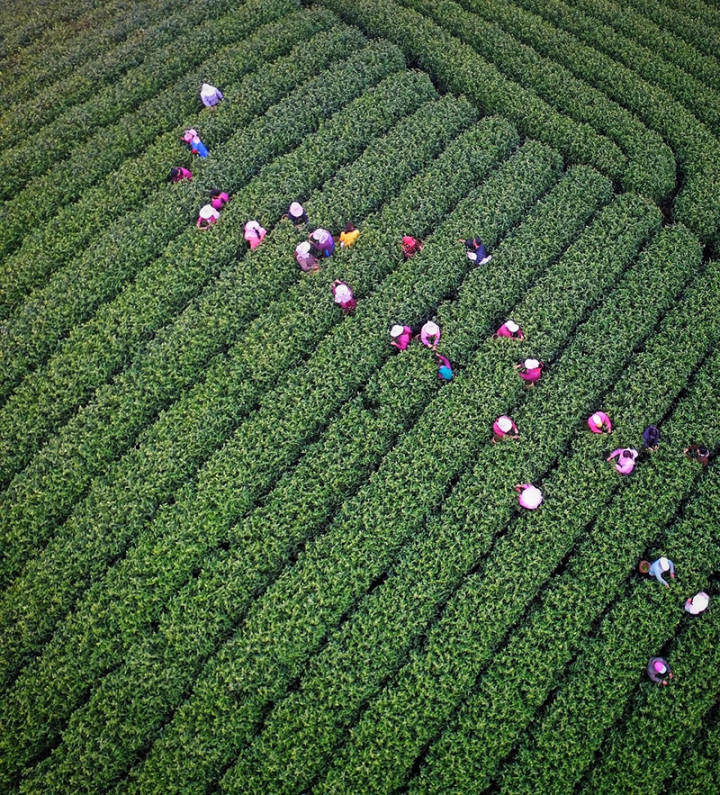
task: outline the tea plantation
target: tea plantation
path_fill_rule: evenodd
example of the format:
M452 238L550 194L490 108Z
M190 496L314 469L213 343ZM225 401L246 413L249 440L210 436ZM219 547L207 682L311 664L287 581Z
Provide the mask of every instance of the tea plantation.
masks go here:
M0 793L544 793L708 795L720 792L720 46L720 4L713 0L285 0L5 0L0 37L0 586ZM360 237L304 273L294 248L319 226L337 234L351 221ZM435 355L417 338L403 351L390 344L395 323L419 330L430 319L442 329L437 351L452 362L453 380L440 379ZM214 189L231 195L216 224L201 232L195 222ZM637 564L665 556L676 566L668 587L639 572ZM640 451L631 474L622 475L606 457L616 448ZM666 686L653 683L645 670L653 656L668 660L673 675ZM345 314L330 291L336 278L351 286L358 307ZM515 485L532 483L543 491L537 511L521 508ZM479 236L493 258L483 265L467 257L463 239ZM544 364L539 382L529 389L517 367L532 358ZM587 418L600 409L612 418L612 434L591 433ZM493 442L493 421L511 415L519 434ZM199 98L203 82L219 86L225 98L210 109ZM691 616L684 603L701 590L711 596L708 610ZM197 158L180 138L196 130L210 156ZM294 225L286 215L290 202L302 202L310 223ZM268 231L260 246L247 246L250 218ZM522 327L522 340L494 334L509 317ZM405 234L424 242L419 254L403 257ZM693 443L709 448L707 465L684 452ZM661 430L656 451L642 441L649 424ZM190 169L192 180L170 181L171 167Z

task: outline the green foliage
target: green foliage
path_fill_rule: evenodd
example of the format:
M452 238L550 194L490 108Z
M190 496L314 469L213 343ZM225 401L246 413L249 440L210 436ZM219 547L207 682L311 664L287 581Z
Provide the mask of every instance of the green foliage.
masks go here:
M447 0L403 0L405 4L432 18L445 30L460 38L511 79L531 90L550 105L580 122L588 123L601 135L613 140L627 155L628 163L623 179L625 189L635 190L657 201L673 188L675 179L675 162L670 150L657 133L648 130L632 115L615 103L610 101L600 92L572 76L567 70L542 57L491 22L495 15L492 5L487 10L487 20L463 10L458 4Z
M143 213L148 205L168 208L188 186L167 186L165 177L172 166L182 163L201 175L204 164L190 159L177 144L185 125L199 128L215 150L238 130L260 116L292 88L335 59L346 56L347 48L362 46L360 33L340 26L323 35L319 32L331 27L336 18L329 13L306 10L260 27L255 35L213 56L214 72L221 76L229 101L212 114L196 112L196 89L200 74L183 89L187 110L183 126L159 136L139 157L127 159L97 186L87 189L77 202L61 209L38 230L24 239L22 247L0 264L0 316L5 316L15 307L15 317L8 322L8 337L20 322L14 347L29 344L22 334L46 345L33 355L24 352L22 359L29 367L69 326L46 320L58 293L81 289L89 294L92 280L104 276L116 291L132 273L124 262L119 274L111 268L114 260L99 269L96 260L112 250L124 228L135 224L139 213ZM169 220L157 228L146 258L178 233L179 229ZM177 118L178 101L173 103L162 129L166 130L170 119ZM28 334L23 324L28 314L32 316L33 334ZM42 286L21 306L17 306L28 290ZM157 97L153 103L153 115L160 115L161 108ZM47 276L60 267L65 270L46 283ZM19 355L7 341L2 348ZM103 234L99 233L107 223L112 226ZM85 242L92 241L90 249L83 251ZM92 307L88 297L81 307ZM42 328L41 321L51 324L50 329ZM2 379L12 377L9 371Z

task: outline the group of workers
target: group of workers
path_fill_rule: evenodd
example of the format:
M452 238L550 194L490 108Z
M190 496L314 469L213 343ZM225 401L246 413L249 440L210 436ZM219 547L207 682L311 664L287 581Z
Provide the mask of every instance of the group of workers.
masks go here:
M434 320L427 320L416 335L409 325L394 324L390 330L390 344L399 351L405 351L413 339L419 339L422 345L434 352L438 367L438 378L442 381L451 381L454 375L451 362L437 351L442 331ZM322 260L331 257L335 250L335 237L328 229L316 228L295 249L295 260L304 272L318 272ZM200 209L196 225L201 229L207 229L219 220L221 211L231 199L228 193L213 189L210 194L210 201ZM607 462L615 460L615 469L621 476L633 472L639 453L635 448L617 448L606 457ZM357 305L352 289L346 282L336 278L331 285L333 299L346 315L352 313ZM520 507L535 511L543 502L542 490L531 483L517 483L515 487ZM528 358L514 366L527 388L532 388L540 380L545 364L536 358ZM511 417L503 414L495 419L492 425L492 444L507 439L518 440L518 427ZM662 575L669 572L670 578L675 579L675 569L672 561L663 555L651 564L641 561L640 570L669 587ZM478 265L485 265L492 259L481 239L476 237L457 240L465 246L467 258ZM647 673L652 682L666 685L673 676L668 660L655 656L648 662ZM610 416L599 409L588 417L587 424L593 434L610 434L613 428ZM252 251L261 244L268 231L255 220L248 220L244 228L244 237ZM181 139L195 155L205 159L210 154L195 129L187 129ZM493 339L505 338L521 341L525 339L522 329L514 320L508 319L492 335ZM213 85L203 83L200 94L203 104L212 111L224 98L223 93ZM298 228L309 223L307 212L300 202L293 200L284 216ZM684 610L693 615L699 615L709 606L709 595L703 591L688 599ZM422 251L424 242L410 235L404 235L400 243L404 259L409 259ZM652 424L642 432L645 451L657 451L661 436L659 429ZM347 223L337 237L341 248L354 246L360 233L351 223ZM683 453L706 467L710 453L705 445L693 443ZM183 167L174 167L167 178L174 183L192 179L191 171Z

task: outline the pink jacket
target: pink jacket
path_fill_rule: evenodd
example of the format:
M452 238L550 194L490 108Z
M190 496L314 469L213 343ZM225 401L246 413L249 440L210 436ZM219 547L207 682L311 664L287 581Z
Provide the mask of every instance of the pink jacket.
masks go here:
M431 348L437 345L441 337L441 332L438 326L431 322L424 324L420 333L421 342L426 346Z
M501 325L498 329L496 333L497 337L502 337L513 338L521 340L524 339L523 331L519 328L517 332L512 332L508 327L506 322Z
M412 338L412 329L408 326L403 326L403 332L396 338L391 340L391 344L400 350L405 350L409 345Z
M506 415L502 415L495 420L493 424L493 433L498 437L503 437L510 433L517 434L518 430L516 425L512 419ZM511 425L511 431L503 431L499 424L498 424L501 419L505 419L510 421Z
M592 432L597 434L605 432L609 433L612 429L612 425L609 417L604 411L597 411L587 419L588 426ZM601 420L601 426L599 429L594 421L595 415Z
M618 456L618 461L615 465L616 470L621 474L625 475L630 474L633 470L638 453L635 449L618 448L611 453L607 459L609 461ZM628 453L628 455L623 455L624 453Z
M519 372L521 378L525 381L532 382L532 383L536 382L540 379L541 375L542 367L542 363L539 367L530 369L521 369Z
M263 240L267 233L265 229L258 225L257 227L248 228L246 227L244 234L244 238L250 244L250 249L253 250L257 248Z

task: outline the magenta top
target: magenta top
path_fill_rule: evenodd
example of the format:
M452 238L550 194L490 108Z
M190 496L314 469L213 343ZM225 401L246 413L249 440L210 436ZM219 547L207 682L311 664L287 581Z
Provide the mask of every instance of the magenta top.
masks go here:
M501 325L498 329L496 333L498 337L504 337L522 339L523 335L521 328L516 332L511 331L508 327L507 322Z
M211 200L211 204L214 208L218 210L222 210L229 200L229 196L226 192L222 192L217 196L213 197Z
M612 425L609 417L604 411L597 411L587 419L588 426L593 433L597 433L610 432L612 429ZM596 415L601 421L601 427L598 428L593 419Z
M265 229L259 226L256 228L247 229L244 233L244 238L249 243L251 251L257 248L263 240L267 233Z
M171 180L175 183L184 180L192 180L192 173L187 169L183 167L178 167L178 174Z
M412 337L412 329L408 326L403 326L403 332L396 338L391 341L391 345L395 346L400 350L405 350L409 345L411 341Z
M536 367L538 368L527 369L519 371L520 377L524 380L530 382L535 382L539 380L541 376L541 367Z
M622 475L630 474L633 470L638 453L635 449L618 448L612 452L608 458L608 460L618 457L618 461L615 465L616 470ZM622 455L626 451L630 454L625 456Z

